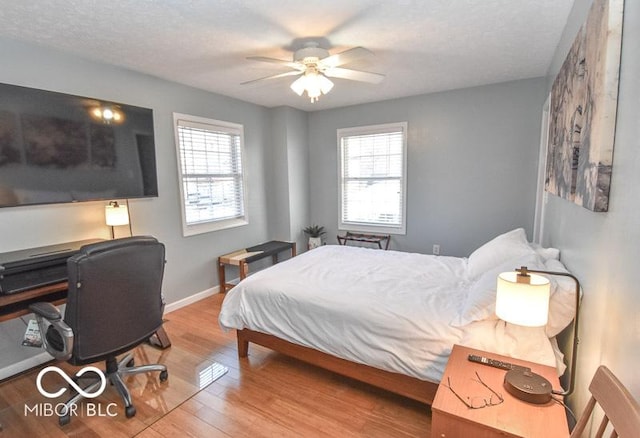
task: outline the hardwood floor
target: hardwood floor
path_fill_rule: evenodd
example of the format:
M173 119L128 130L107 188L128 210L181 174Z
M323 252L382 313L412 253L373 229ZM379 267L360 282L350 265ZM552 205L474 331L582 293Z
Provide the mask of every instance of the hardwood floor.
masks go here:
M113 417L95 417L73 418L70 424L60 428L54 418L46 418L23 415L24 404L34 400L36 370L0 384L0 422L5 426L0 438L34 436L57 437L61 436L166 438L177 437L430 437L431 415L427 406L325 371L255 345L251 345L248 359L238 359L234 332L225 333L219 327L217 319L223 295L218 294L168 314L165 327L172 341L172 348L161 351L146 345L136 349L136 363L160 361L169 367L169 381L160 384L156 376L136 376L127 379L138 412L135 418L126 419L122 412L122 405L116 395L107 391L101 396L117 403L120 415ZM213 361L224 364L230 371L218 380L202 388L206 383L207 368Z

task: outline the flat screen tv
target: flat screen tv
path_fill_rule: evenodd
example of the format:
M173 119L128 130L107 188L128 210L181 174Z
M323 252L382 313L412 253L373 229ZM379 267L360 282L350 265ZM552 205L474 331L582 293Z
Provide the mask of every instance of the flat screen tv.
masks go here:
M151 109L83 97L4 84L0 84L0 207L146 197L158 197L154 136L153 114Z

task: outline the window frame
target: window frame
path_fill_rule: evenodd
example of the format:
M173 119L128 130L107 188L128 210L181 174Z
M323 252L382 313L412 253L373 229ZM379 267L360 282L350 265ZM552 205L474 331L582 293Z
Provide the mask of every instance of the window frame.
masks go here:
M374 233L381 233L399 235L406 235L407 187L407 136L408 122L394 122L392 123L380 124L346 128L337 129L338 170L338 194L339 198L338 221L338 229L342 231L356 231ZM386 224L378 224L371 222L361 222L343 221L345 176L343 143L342 138L349 137L367 135L384 134L398 131L402 132L402 171L400 187L402 192L400 197L401 203L401 224L397 226L390 226Z
M183 235L184 237L221 230L248 225L249 221L248 216L246 159L244 137L244 126L240 124L203 117L177 113L173 113L174 129L178 175L178 181L180 196L180 205ZM199 126L203 129L226 133L230 135L238 135L240 140L240 158L242 195L241 199L243 215L237 217L221 219L212 219L195 223L188 223L186 215L186 200L184 183L185 179L182 169L182 149L180 141L179 128L181 122L195 126Z

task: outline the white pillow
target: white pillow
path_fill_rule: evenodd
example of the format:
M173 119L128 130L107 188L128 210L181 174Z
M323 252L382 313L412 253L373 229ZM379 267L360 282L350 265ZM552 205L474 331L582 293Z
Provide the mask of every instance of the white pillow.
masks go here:
M533 250L540 255L545 261L551 259L560 260L560 250L556 248L550 247L546 248L541 246L540 244L534 243L529 243Z
M471 286L461 310L457 318L451 324L454 326L463 326L475 321L479 321L487 319L497 319L495 312L495 306L497 283L497 278L500 273L505 272L512 271L522 266L526 266L531 269L544 269L544 263L535 252L531 252L522 256L510 259L498 266L482 274Z
M530 254L535 254L535 252L528 243L526 234L523 228L519 228L498 236L477 249L469 256L467 270L470 279L474 279L486 272L502 264L511 259Z
M545 275L550 279L551 285L551 292L549 308L549 319L546 328L546 333L549 338L557 335L572 322L575 316L576 298L576 287L575 282L572 278L563 276ZM568 271L559 260L551 259L545 261L545 270L549 271L562 272L567 273Z

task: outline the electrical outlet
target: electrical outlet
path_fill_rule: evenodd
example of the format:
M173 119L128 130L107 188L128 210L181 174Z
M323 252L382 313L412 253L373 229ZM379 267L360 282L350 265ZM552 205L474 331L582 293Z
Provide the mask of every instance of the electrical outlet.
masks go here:
M439 255L440 253L440 245L438 244L434 244L432 250L433 255Z

